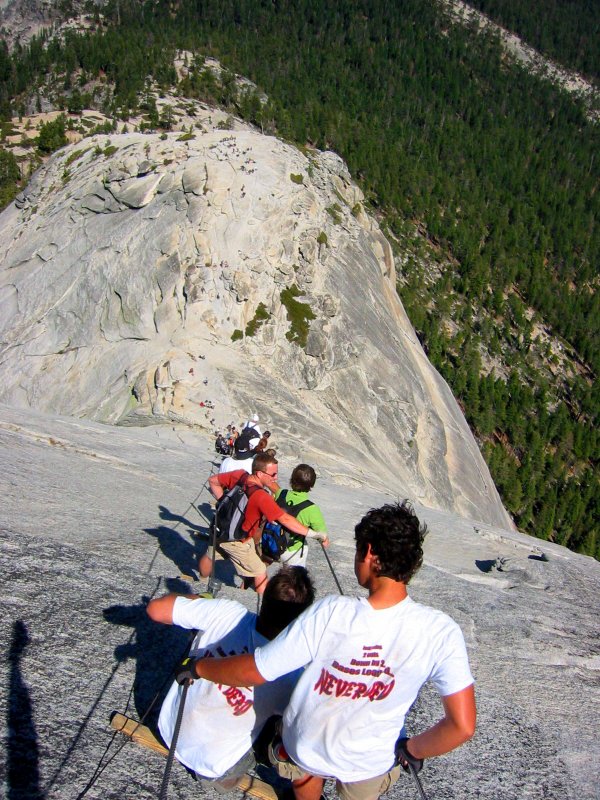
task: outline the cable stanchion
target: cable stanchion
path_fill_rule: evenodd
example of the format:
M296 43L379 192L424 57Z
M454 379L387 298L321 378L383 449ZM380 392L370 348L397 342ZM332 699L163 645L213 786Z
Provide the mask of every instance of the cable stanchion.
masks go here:
M336 574L326 549L322 541L320 541L321 547L327 561L329 567L339 591L340 595L344 595L342 588Z

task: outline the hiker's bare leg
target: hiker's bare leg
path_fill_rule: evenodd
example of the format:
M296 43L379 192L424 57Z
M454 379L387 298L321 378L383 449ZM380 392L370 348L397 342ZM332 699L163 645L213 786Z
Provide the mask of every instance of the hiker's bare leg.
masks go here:
M206 578L211 576L213 565L213 560L207 553L200 558L199 565L199 570L201 577Z
M265 591L268 580L267 572L266 572L261 575L254 577L255 590L257 594L262 595Z
M300 779L292 782L294 793L296 800L319 800L323 790L324 780L321 778L313 776L304 776Z

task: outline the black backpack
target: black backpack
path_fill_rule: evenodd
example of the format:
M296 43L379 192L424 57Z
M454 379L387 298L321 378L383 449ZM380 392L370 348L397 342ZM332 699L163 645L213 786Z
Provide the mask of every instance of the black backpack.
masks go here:
M249 498L256 491L261 488L257 486L246 486L248 475L240 477L239 481L221 497L217 504L216 510L211 525L211 535L215 536L216 543L240 540L246 538L247 534L241 529L245 516L245 512Z
M235 441L234 446L234 458L241 459L246 459L255 452L250 448L250 442L252 439L261 438L255 428L251 427L246 427L241 433Z
M261 539L261 544L262 554L273 561L279 561L283 553L287 550L291 543L294 534L277 522L267 522L264 527ZM288 490L282 490L279 495L276 501L277 505L295 518L296 518L301 511L313 505L312 501L306 500L296 505L288 504L287 499ZM302 537L302 553L304 546L304 537Z

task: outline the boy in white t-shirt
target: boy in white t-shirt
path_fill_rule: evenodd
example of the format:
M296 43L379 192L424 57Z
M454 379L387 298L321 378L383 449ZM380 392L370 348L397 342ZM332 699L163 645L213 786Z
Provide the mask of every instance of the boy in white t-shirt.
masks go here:
M292 779L297 800L319 800L325 778L335 778L339 795L346 800L375 800L397 780L400 767L420 769L425 758L444 754L468 740L474 734L476 713L473 683L462 633L454 621L442 612L412 602L405 587L422 563L422 544L425 530L407 502L370 510L355 528L355 573L359 584L369 590L369 599L330 596L318 601L272 642L247 655L215 661L201 659L192 663L191 675L233 686L260 685L301 667L305 667L283 718L282 741L271 748L279 773ZM430 679L441 696L445 715L433 726L410 739L404 737L404 720L422 685Z
M235 688L197 680L189 687L180 731L176 746L176 758L201 778L218 781L222 788L230 788L253 763L252 746L269 717L283 714L300 673L296 671L255 690L249 687ZM173 594L153 600L147 606L147 614L155 621L199 630L190 651L191 658L209 658L213 660L236 654L253 653L258 646L265 645L314 601L314 588L306 570L300 566L282 570L268 583L259 615L252 613L236 601L205 599L194 596L180 596ZM159 728L166 745L171 745L182 689L175 681L162 704L159 720Z

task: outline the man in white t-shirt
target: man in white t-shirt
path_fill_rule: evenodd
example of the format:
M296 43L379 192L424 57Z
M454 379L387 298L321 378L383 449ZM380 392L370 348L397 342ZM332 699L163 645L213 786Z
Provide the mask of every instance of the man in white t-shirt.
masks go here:
M257 686L305 666L283 718L282 741L273 745L273 756L281 775L292 779L297 800L319 800L325 778L336 778L338 793L345 800L374 800L389 789L397 779L401 767L421 769L423 759L447 753L469 739L474 734L476 713L473 683L462 633L456 623L444 613L411 601L405 588L422 563L422 541L426 531L407 502L370 510L355 528L355 573L359 584L368 590L369 598L325 597L302 614L298 620L272 642L250 654L215 662L204 658L192 663L192 675L232 686ZM424 682L431 681L441 696L444 714L436 724L412 738L405 739L404 719Z
M235 688L197 680L189 687L176 749L176 758L203 779L218 780L220 788L231 788L242 774L253 765L252 746L268 718L284 712L300 673L296 671L256 689L247 687ZM277 574L267 585L259 616L252 613L236 601L204 599L194 596L180 596L173 594L153 600L148 604L147 613L155 621L199 630L190 652L191 658L210 658L214 660L235 654L250 653L271 640L313 602L314 589L306 569L291 567ZM171 745L182 689L175 681L162 704L159 720L159 728L166 745Z

